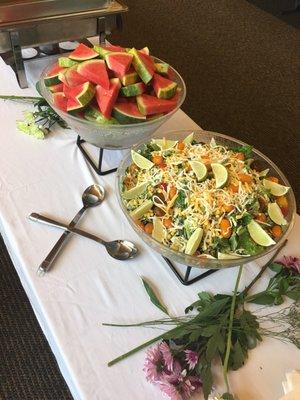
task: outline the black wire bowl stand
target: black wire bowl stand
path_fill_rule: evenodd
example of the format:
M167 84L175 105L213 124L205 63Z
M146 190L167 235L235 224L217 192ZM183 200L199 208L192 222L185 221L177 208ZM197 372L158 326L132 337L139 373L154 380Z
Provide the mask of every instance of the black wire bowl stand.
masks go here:
M190 278L190 274L192 270L193 267L189 266L186 266L186 270L183 276L169 259L167 258L163 256L162 256L165 261L170 268L178 279L183 285L188 286L203 279L212 274L219 271L220 270L214 269L212 269L201 273L195 277L194 278Z
M82 144L86 141L79 136L78 134L76 143L84 157L91 166L96 173L101 176L107 175L111 173L113 173L118 169L116 168L118 167L103 171L102 169L102 165L104 150L103 148L99 148L99 154L98 165L95 164L95 163L84 148Z

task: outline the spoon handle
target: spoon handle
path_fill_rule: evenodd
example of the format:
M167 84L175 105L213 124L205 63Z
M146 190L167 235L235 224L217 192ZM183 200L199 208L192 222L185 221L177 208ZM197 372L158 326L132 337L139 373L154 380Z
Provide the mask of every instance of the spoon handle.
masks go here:
M90 239L96 242L105 246L107 245L107 242L96 236L80 229L75 228L71 228L71 227L62 223L56 221L52 219L48 218L36 213L32 213L29 217L30 220L59 228L76 234Z
M49 271L52 267L55 259L66 242L67 239L71 232L67 230L65 230L46 257L42 262L38 268L37 273L38 275L42 276ZM72 228L76 225L86 209L84 205L78 212L70 223L68 228Z

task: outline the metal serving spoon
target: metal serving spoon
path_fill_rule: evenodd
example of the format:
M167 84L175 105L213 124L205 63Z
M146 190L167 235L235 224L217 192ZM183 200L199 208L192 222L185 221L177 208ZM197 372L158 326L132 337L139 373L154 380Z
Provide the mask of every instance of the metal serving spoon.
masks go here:
M93 240L99 243L105 247L110 256L116 259L121 260L126 260L135 257L139 251L136 247L132 242L124 240L118 240L107 242L100 238L94 235L77 228L73 228L69 226L48 218L36 213L32 213L29 217L30 220L59 228Z
M105 191L103 187L97 184L93 184L87 188L84 192L82 196L82 200L83 206L76 215L70 223L68 228L74 228L80 219L83 214L88 208L97 206L101 204L104 199L105 195ZM70 231L66 229L44 260L38 268L37 272L39 275L43 275L50 270L53 265L55 259L64 245L68 236L70 235Z

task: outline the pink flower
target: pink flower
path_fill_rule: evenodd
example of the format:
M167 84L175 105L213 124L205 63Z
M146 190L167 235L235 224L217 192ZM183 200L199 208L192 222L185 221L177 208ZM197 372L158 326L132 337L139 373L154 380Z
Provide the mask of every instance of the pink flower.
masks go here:
M284 256L278 261L277 262L283 265L288 268L292 269L298 273L300 273L300 259L296 258L298 257L287 256Z
M162 354L165 364L168 370L171 372L173 371L174 358L171 352L170 348L166 342L162 342L159 346L160 346L160 350Z
M185 350L186 357L185 358L186 361L188 365L190 370L193 370L197 364L198 362L198 355L195 351L189 350Z
M188 400L193 394L196 391L200 388L202 384L200 378L193 376L185 376L187 371L182 371L181 375L176 375L168 376L167 381L161 383L159 386L162 392L169 396L171 400Z
M146 354L146 358L143 370L145 372L147 381L154 382L160 381L161 380L163 376L164 366L164 361L163 356L160 350L160 344L157 345L147 350Z

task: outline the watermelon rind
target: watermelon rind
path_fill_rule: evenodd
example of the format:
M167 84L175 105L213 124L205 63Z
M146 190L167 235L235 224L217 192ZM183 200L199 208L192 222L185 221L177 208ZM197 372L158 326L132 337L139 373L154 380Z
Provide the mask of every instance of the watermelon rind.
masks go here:
M87 105L93 98L95 94L95 88L93 84L89 82L87 82L83 84L83 88L81 92L76 96L76 98L78 101L83 107Z
M156 72L164 76L167 76L169 72L169 68L170 68L169 64L165 63L155 63L155 72Z
M64 72L62 71L60 71L52 75L46 76L44 79L45 86L49 87L55 85L59 84L60 82L59 75Z
M77 71L78 66L74 65L73 67L67 68L60 72L59 75L59 80L65 84L72 87L77 86L84 83L88 81L89 80L81 76Z
M120 90L120 94L125 97L130 97L139 95L145 92L146 88L145 84L143 82L139 82L134 84L122 87Z
M158 99L157 97L145 94L143 94L136 97L137 105L139 110L141 114L146 115L150 115L160 113L167 113L171 111L175 108L177 104L177 100L167 99Z
M99 56L97 52L91 48L81 43L80 43L76 49L68 55L71 60L80 61L84 61L93 59L98 57ZM82 54L77 54L80 53L80 52L81 47L83 49Z
M127 103L123 103L119 104L116 104L113 109L112 112L113 117L121 124L131 124L144 122L147 118L141 114L140 116L133 114L128 111L126 111L126 107L125 104Z
M132 63L136 71L144 83L146 84L151 81L153 74L154 71L152 71L148 68L147 67L143 61L138 51L134 48L132 48L128 53L133 55L133 58Z
M139 75L138 75L136 71L132 68L132 70L130 69L126 74L122 76L118 76L123 86L126 86L131 85L140 81Z
M177 83L159 75L155 73L153 77L153 79L152 84L157 97L161 99L168 99L172 98L175 94L177 89Z
M98 45L94 45L93 50L98 53L101 58L104 59L107 54L111 53L112 52L108 50L103 47Z
M109 119L105 118L101 112L97 109L94 107L90 106L85 110L84 114L84 118L89 121L98 123L104 125L115 124L119 124L119 122L114 118L113 117Z
M78 65L78 62L71 59L67 57L59 57L58 62L59 66L62 67L67 68L71 67L75 65Z

